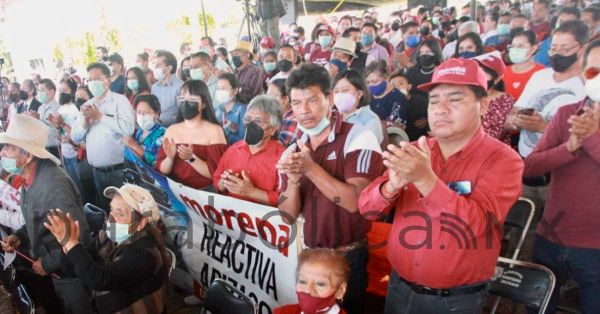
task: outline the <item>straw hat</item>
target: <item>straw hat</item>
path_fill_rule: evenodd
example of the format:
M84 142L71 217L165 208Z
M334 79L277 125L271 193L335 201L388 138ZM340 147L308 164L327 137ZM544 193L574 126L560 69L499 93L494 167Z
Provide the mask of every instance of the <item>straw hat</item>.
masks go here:
M353 58L355 58L356 57L355 52L356 48L356 44L353 40L349 38L342 37L337 39L332 49L332 51L336 51L349 55Z
M249 43L251 42L241 40L231 52L240 51L248 52L253 58L254 56L252 43Z
M142 215L142 217L146 217L150 223L157 222L160 218L158 206L150 193L145 189L136 185L126 183L120 188L112 186L107 187L104 191L104 195L108 198L113 198L115 194L119 194L129 206Z
M49 128L46 124L35 118L22 114L17 114L11 121L6 132L0 134L0 144L8 144L16 146L39 158L52 160L55 164L59 165L61 164L60 160L45 149L49 135Z

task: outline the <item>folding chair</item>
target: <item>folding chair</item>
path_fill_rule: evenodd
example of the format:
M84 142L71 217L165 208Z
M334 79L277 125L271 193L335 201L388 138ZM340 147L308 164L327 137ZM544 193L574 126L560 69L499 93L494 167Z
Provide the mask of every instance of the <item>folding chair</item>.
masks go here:
M177 259L175 253L171 250L167 248L166 249L169 254L171 258L171 261L168 272L168 276L170 277L172 273L176 266Z
M84 205L83 210L90 229L90 231L93 237L98 235L98 232L103 229L106 221L106 217L107 213L106 211L92 204L88 203Z
M555 276L550 269L538 264L499 257L495 273L491 280L489 294L509 299L514 302L538 309L540 314L545 312L555 286L556 280ZM489 313L493 314L497 311L498 304L496 303Z
M12 289L11 293L18 308L20 313L25 314L35 314L35 305L33 301L28 294L26 288L22 284L18 284Z
M215 279L206 292L206 296L202 313L221 314L227 314L231 313L242 314L256 314L257 312L256 306L250 298L234 287L222 279Z
M535 204L530 200L528 198L520 197L510 209L505 220L503 227L503 233L502 246L500 256L513 259L518 259L521 249L529 230L532 221L535 214ZM501 300L500 296L495 298L492 308L497 308Z
M503 226L504 234L502 252L501 256L508 258L515 259L519 258L520 251L527 235L533 218L535 213L535 206L533 202L526 198L520 197L516 203L511 208L508 213Z

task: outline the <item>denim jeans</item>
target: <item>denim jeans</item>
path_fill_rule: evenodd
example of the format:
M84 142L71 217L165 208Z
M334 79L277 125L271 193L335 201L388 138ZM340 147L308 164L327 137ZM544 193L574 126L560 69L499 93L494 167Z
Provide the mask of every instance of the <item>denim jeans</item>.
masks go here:
M415 293L393 270L392 272L387 293L385 305L385 314L417 314L426 313L430 314L441 313L477 314L482 312L487 296L487 288L478 292L452 296L441 296Z
M600 293L600 250L570 247L563 246L552 242L536 234L536 239L533 251L533 262L546 266L555 274L557 281L552 297L545 313L556 313L556 304L560 291L561 286L571 275L578 285L580 290L580 300L582 313L600 313L600 298L598 297Z
M64 158L64 167L70 178L72 179L80 193L83 199L83 190L79 174L79 162L77 157L73 157L75 158Z

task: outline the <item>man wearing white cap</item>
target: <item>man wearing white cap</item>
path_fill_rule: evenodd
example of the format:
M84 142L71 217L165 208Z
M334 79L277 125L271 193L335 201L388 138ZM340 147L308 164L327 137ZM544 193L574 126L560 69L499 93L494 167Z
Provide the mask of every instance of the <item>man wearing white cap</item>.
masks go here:
M7 172L20 175L25 181L21 190L21 207L26 224L14 234L8 237L3 246L4 250L13 250L22 245L21 250L35 260L32 266L32 273L23 274L22 278L26 278L33 284L29 286L34 295L48 292L36 290L37 282L43 280L38 276L47 276L53 273L53 285L65 311L69 313L85 313L90 311L91 299L87 289L75 276L72 265L66 262L60 244L50 236L49 232L43 226L46 215L51 209L60 208L80 221L81 235L78 240L84 243L89 243L89 229L82 208L81 199L77 188L66 172L59 167L60 161L45 149L50 129L42 122L26 115L16 115L5 133L0 133L0 144L3 144L0 154L2 165Z

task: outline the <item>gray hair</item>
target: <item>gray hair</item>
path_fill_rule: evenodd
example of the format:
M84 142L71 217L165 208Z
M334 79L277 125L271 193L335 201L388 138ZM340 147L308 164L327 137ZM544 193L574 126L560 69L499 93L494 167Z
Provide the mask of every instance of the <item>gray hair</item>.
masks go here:
M476 34L480 35L480 27L478 23L474 21L468 21L460 25L458 31L458 35L461 36L470 32L476 33Z
M253 110L257 110L261 112L267 113L269 116L269 125L279 130L282 124L282 116L283 116L279 102L276 99L269 95L261 95L252 99L250 103L248 104L246 112Z

